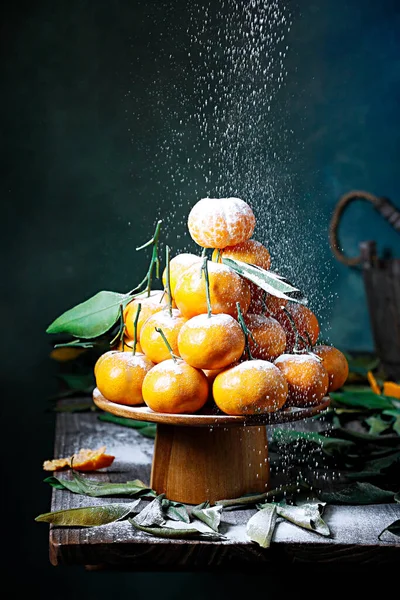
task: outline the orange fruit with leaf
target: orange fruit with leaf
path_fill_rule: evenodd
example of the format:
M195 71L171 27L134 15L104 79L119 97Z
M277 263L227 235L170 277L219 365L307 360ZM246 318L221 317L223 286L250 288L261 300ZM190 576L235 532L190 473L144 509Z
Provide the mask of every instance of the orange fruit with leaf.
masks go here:
M241 243L249 239L253 234L256 222L254 214L249 204L239 198L232 197L228 198L204 198L198 201L192 208L189 214L187 223L190 235L195 242L200 246L204 248L223 248Z
M231 415L254 415L274 412L282 408L286 403L288 392L288 384L280 370L272 362L257 359L244 361L221 372L214 380L212 387L212 393L215 403L222 412Z
M237 317L237 311L236 302L239 302L242 313L246 313L250 302L250 289L246 280L225 265L211 261L207 261L210 296L212 313L217 314L222 313ZM177 307L183 316L190 318L207 312L207 297L206 280L202 263L195 263L185 271L176 283L174 299Z
M125 332L126 336L132 339L134 338L135 323L135 319L137 315L139 303L141 306L137 323L137 339L139 342L141 329L145 321L151 316L157 312L163 310L168 304L168 295L162 290L152 290L150 293L144 292L133 298L126 306L123 312L123 320L125 324Z
M175 295L175 290L177 282L183 273L191 266L196 263L201 265L201 257L197 255L190 253L180 253L175 256L171 259L169 263L169 268L170 288L172 299ZM167 288L167 266L163 270L162 279L163 284L165 291Z

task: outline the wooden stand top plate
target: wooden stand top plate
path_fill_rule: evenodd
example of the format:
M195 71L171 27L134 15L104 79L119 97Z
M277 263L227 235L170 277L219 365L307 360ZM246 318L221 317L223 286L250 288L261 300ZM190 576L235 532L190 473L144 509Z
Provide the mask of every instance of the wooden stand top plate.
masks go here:
M228 415L219 410L217 406L208 402L201 410L191 414L160 413L154 411L145 405L128 406L109 401L95 388L93 392L93 400L97 407L116 416L142 421L174 425L203 427L201 426L214 427L221 426L226 427L243 425L250 426L272 425L309 418L324 411L330 405L330 398L325 396L319 405L303 408L287 407L271 413L241 416Z

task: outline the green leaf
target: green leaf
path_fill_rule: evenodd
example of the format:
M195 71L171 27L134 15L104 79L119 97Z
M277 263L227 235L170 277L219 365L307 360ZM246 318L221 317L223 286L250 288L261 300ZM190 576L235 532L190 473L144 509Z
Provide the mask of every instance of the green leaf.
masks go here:
M320 498L330 504L362 505L384 503L394 501L395 492L383 489L368 482L356 482L338 490L328 491L321 491L319 494Z
M135 518L135 523L140 526L149 527L157 526L165 524L166 521L162 504L162 501L164 497L164 493L157 496L138 513Z
M381 458L370 460L365 462L363 466L364 467L362 471L352 472L347 472L345 476L349 479L366 479L378 476L382 474L382 472L390 468L400 462L400 452L396 451Z
M216 532L218 532L221 518L221 513L223 508L221 505L217 505L210 507L209 502L205 502L194 507L191 512L192 516L200 520L210 527L210 528Z
M86 373L84 374L58 374L58 378L62 380L67 386L70 389L77 392L79 391L86 392L89 390L92 390L95 384L95 380L92 373L88 374Z
M121 520L131 513L140 501L140 499L131 503L119 504L108 504L100 506L90 506L86 507L61 510L46 513L36 516L35 521L48 523L59 526L76 526L89 527L98 526Z
M352 407L361 407L371 411L375 409L379 410L392 409L394 406L392 401L388 398L382 395L378 395L371 391L367 391L357 392L353 391L349 392L343 391L345 392L331 392L330 395L331 399L342 404Z
M268 500L275 500L290 494L299 493L310 488L308 485L303 483L296 483L292 484L283 485L267 492L256 494L247 494L241 497L230 499L223 499L215 501L215 505L219 505L225 508L238 507L252 505Z
M330 536L331 533L327 525L321 517L325 503L319 502L317 503L305 503L300 506L294 506L286 504L276 505L277 514L287 520L300 527L317 533L324 536Z
M384 409L383 414L394 417L394 422L392 422L392 430L396 432L399 437L400 435L400 410L398 409L394 409L392 410L385 410Z
M187 524L181 523L180 528L149 526L144 526L137 523L135 519L128 519L132 526L139 530L154 536L164 538L173 539L206 537L212 539L217 537L218 539L222 536L219 535L202 532L190 525L183 527Z
M361 355L357 357L346 355L350 372L355 373L366 376L369 371L374 371L379 365L379 358L373 356L367 355Z
M325 452L330 455L345 454L349 452L355 445L353 441L321 435L316 432L306 432L294 430L288 430L281 428L274 428L270 441L271 443L284 444L295 443L301 440L319 445L323 450Z
M391 427L391 422L383 419L379 416L371 416L364 421L369 425L369 433L372 435L378 435L384 431L385 431Z
M71 491L73 493L86 495L92 497L119 496L154 496L155 492L149 488L140 480L129 481L125 483L119 483L99 482L92 480L88 480L75 471L73 472L75 479L71 480L58 478L54 476L47 477L44 482L48 483L53 487L57 489L63 489Z
M394 534L398 536L400 536L400 520L397 520L393 522L388 526L382 530L378 536L378 539L381 539L382 534L387 531Z
M146 437L154 439L156 436L157 428L156 424L152 424L140 429L139 432L142 435Z
M246 533L250 540L257 543L264 548L269 548L276 525L277 515L277 508L275 504L265 505L265 508L257 511L248 521L246 527Z
M299 289L295 287L282 276L269 270L265 270L255 265L246 263L232 258L222 257L222 262L227 266L265 291L275 296L285 299L298 302L305 302L305 299Z
M46 331L48 334L68 334L86 339L97 337L107 332L116 322L120 314L120 306L125 306L133 297L128 295L110 291L101 291L94 296L61 314L57 319L50 324Z
M168 500L165 497L162 501L162 506L165 513L166 517L172 520L185 522L186 523L190 523L190 518L186 507L184 504Z

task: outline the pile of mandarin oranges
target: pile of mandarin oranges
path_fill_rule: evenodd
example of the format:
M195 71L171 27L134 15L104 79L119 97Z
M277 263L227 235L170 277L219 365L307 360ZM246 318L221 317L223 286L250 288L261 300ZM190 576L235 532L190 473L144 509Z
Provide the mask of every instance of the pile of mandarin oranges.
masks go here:
M333 346L319 343L320 325L317 316L305 304L269 293L225 264L223 257L254 265L267 272L271 266L270 251L253 237L256 220L250 205L239 198L203 198L192 207L187 220L188 230L193 240L202 250L200 255L185 252L174 255L167 263L162 274L162 289L154 289L135 295L123 310L123 334L118 347L99 356L94 368L97 389L108 401L124 405L145 406L154 411L164 413L195 413L208 406L230 415L250 415L270 413L289 407L302 408L319 404L329 393L342 387L348 377L348 363L343 353Z

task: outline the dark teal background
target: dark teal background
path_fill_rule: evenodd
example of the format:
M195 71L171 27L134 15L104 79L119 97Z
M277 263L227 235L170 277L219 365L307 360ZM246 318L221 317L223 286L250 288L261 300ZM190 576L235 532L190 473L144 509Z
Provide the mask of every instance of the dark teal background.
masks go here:
M134 250L151 236L157 218L163 219L162 248L168 243L174 252L195 248L185 228L190 207L203 196L236 195L251 203L257 217L256 237L270 248L274 267L304 289L320 319L324 335L344 350L367 350L373 347L361 273L337 263L329 249L328 228L333 208L342 194L357 188L388 197L399 207L400 4L396 1L328 0L280 3L283 11L291 14L292 26L286 35L285 84L275 93L256 133L243 138L234 170L228 174L220 169L230 164L226 154L218 155L219 138L210 150L193 118L201 103L202 78L215 66L201 61L192 35L202 26L210 49L216 25L229 18L229 2L137 1L25 1L3 2L1 33L1 175L3 267L2 310L4 325L2 371L3 394L2 413L3 431L2 455L5 465L7 525L12 525L3 542L11 568L22 570L14 582L42 592L53 585L59 598L78 590L99 595L104 584L116 582L121 593L146 592L150 579L140 575L87 574L80 570L49 567L47 527L33 522L34 516L49 509L50 490L43 483L42 462L53 454L54 415L46 411L48 396L56 390L56 366L48 357L52 342L44 330L59 314L102 289L128 291L145 275L149 254ZM360 240L375 239L381 253L387 247L397 256L400 251L399 236L369 206L359 202L349 209L339 233L347 254L357 254ZM164 574L157 579L158 585L176 586L176 593L163 589L163 597L201 597L209 585L234 588L247 582L238 574L227 580L205 575L193 582L190 576ZM261 75L249 63L249 91L262 89ZM222 65L225 49L216 52ZM211 180L204 179L211 163Z

